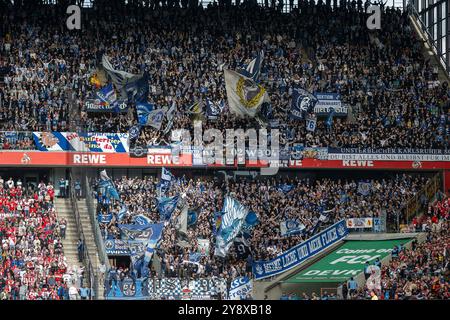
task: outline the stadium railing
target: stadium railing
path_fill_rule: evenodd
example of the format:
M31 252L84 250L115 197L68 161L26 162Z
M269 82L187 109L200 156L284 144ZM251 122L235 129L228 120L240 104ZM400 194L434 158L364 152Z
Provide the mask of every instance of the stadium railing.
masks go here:
M421 18L420 14L415 7L414 2L410 1L408 5L408 12L410 16L416 21L420 28L421 33L422 32L425 39L430 48L433 52L437 58L441 66L445 72L446 77L450 80L450 66L444 59L442 53L437 47L435 42L426 25Z
M110 266L108 256L107 256L102 235L100 229L96 216L96 203L93 194L92 190L89 183L89 179L86 175L85 179L86 197L86 201L89 215L94 235L94 239L98 250L99 259L106 267L106 275L110 269Z
M85 235L81 221L77 200L75 193L75 189L73 183L72 175L70 175L70 199L77 227L78 234L83 243L83 262L86 268L85 271L86 275L89 279L90 286L91 292L93 292L96 298L99 291L98 286L98 278L92 263L90 259L89 252Z

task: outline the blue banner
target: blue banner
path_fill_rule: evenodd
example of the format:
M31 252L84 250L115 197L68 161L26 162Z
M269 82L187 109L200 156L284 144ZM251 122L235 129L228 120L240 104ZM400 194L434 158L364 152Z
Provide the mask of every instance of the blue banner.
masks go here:
M98 214L98 222L101 223L110 223L113 217L114 216L110 213L111 214L102 215L104 214Z
M121 229L122 237L125 239L138 240L136 239L143 240L148 240L149 238L153 233L152 226L154 225L146 225L126 224L120 224L117 226Z
M348 234L345 221L342 220L337 223L307 240L293 247L277 257L275 259L267 261L255 261L253 264L253 271L255 279L262 279L280 274L297 266L308 259L323 251L335 243L345 238Z
M108 255L120 256L141 255L145 253L146 242L141 240L128 240L112 239L108 239L104 241L106 253Z
M161 197L157 199L158 201L158 210L161 216L161 219L166 221L170 220L172 214L176 207L178 202L179 196L177 195L178 196L168 197Z
M121 281L112 282L112 285L106 287L106 299L134 300L145 299L159 299L163 298L168 299L198 300L205 299L212 299L217 297L217 293L220 291L219 287L226 288L226 279L216 279L204 278L195 280L191 280L175 278L164 278L160 279L144 278L133 279L128 277Z
M313 111L314 107L317 102L317 100L314 95L306 90L300 88L296 88L293 90L291 108L289 114L290 118L299 120L300 119L304 119L305 115Z

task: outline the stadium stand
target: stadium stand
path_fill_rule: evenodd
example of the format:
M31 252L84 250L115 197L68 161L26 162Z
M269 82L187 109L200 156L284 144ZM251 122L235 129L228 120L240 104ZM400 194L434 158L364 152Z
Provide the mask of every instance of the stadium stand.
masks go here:
M244 1L234 6L228 0L204 6L193 0L144 1L79 1L93 6L82 9L82 30L66 31L66 4L31 3L27 6L0 0L0 174L12 178L0 180L0 300L159 299L251 299L269 294L283 300L448 300L450 184L449 118L450 92L448 77L424 52L423 41L412 23L409 9L382 7L383 28L369 31L366 24L368 1L314 1L270 2ZM196 121L202 121L202 130L217 129L225 136L228 129L280 129L280 150L288 152L275 176L264 176L255 164L211 165L198 160L204 149L188 149L189 163L175 162L173 137L183 128L193 134ZM358 275L370 275L378 288L348 279L332 288L299 284L295 292L278 292L277 285L346 242L350 235L383 240L403 237L407 232L408 247L396 248L381 261L371 261ZM227 75L231 69L238 75L235 86ZM265 138L276 144L272 131ZM239 103L229 97L237 94ZM160 164L151 159L162 157Z

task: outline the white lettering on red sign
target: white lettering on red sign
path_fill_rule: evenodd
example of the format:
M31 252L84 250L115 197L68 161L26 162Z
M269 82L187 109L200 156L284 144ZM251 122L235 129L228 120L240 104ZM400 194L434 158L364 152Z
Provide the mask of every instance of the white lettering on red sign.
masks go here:
M367 160L343 160L343 166L356 167L374 167L374 165L373 161Z
M75 154L73 158L73 163L76 164L106 164L106 155L96 154Z

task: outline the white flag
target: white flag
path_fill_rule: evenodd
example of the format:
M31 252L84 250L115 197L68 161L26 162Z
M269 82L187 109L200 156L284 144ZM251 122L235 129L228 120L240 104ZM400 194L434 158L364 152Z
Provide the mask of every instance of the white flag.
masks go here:
M243 117L247 116L251 117L255 117L264 101L269 103L270 101L267 91L262 86L257 84L250 78L231 70L225 69L224 72L228 103L231 112L239 116Z

